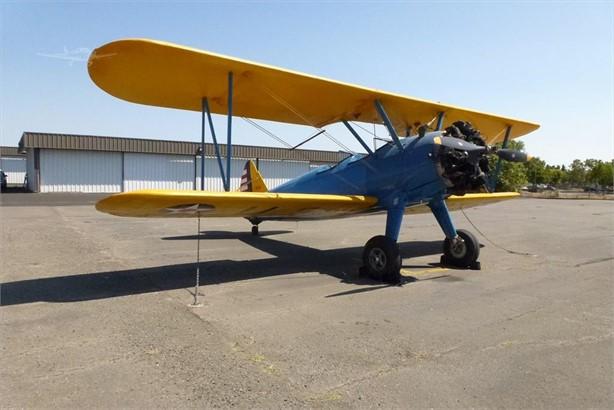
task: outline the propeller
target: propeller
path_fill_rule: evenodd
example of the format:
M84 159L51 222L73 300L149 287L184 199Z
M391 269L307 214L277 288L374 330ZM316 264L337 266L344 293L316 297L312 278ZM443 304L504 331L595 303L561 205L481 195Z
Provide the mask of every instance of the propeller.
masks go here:
M495 151L496 155L503 160L511 162L519 162L521 163L529 161L532 157L526 153L522 151L515 150L509 149L499 149Z

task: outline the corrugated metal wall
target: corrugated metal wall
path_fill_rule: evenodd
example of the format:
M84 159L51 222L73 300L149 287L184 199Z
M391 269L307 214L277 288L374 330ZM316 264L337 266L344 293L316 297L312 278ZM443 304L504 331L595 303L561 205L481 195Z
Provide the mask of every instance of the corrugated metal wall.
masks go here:
M120 192L122 185L122 154L115 152L89 151L61 150L51 150L41 149L40 154L40 192Z
M194 156L185 155L64 150L40 149L40 192L125 192L142 189L166 189L185 190L200 189L200 158L195 162ZM285 161L268 159L257 161L258 165L268 187L273 188L309 171L313 168L308 161ZM216 158L206 156L205 165L205 191L224 191ZM28 149L27 161L29 190L37 191L36 175L39 174L35 168L35 149ZM241 175L246 159L234 158L231 163L231 191L239 188ZM223 157L224 170L227 163Z
M205 157L205 183L204 188L208 191L224 191L223 183L220 174L218 163L216 157ZM247 160L243 159L233 158L231 162L231 174L230 189L235 190L239 188L240 184L240 180L244 164ZM196 163L196 171L195 186L198 191L200 188L201 161L199 156ZM226 159L222 157L222 162L225 173L226 171Z
M25 180L26 170L26 157L2 157L0 160L0 167L5 173L7 177L7 183L10 185L23 185Z
M258 160L259 170L264 178L268 188L271 189L288 181L309 171L309 162L289 161L267 160ZM212 191L224 191L223 184L221 179L217 159L205 157L205 190ZM233 158L231 164L231 178L230 189L235 190L239 188L242 171L247 159L241 159ZM196 190L200 189L200 158L197 159ZM223 166L225 172L226 162L223 158Z
M193 156L159 154L129 153L124 153L124 191L131 191L141 189L161 189L190 190L194 188L194 174L195 172Z
M37 174L35 167L35 149L31 148L27 150L26 157L27 186L28 191L36 192L38 191Z

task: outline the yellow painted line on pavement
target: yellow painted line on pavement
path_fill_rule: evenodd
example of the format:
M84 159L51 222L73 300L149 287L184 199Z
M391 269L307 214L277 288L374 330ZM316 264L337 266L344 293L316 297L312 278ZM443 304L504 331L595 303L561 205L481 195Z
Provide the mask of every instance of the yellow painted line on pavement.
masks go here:
M400 271L403 276L418 276L425 275L447 271L450 269L446 268L443 268L439 267L437 268L433 268L422 270L415 270L417 271L406 269L401 269Z

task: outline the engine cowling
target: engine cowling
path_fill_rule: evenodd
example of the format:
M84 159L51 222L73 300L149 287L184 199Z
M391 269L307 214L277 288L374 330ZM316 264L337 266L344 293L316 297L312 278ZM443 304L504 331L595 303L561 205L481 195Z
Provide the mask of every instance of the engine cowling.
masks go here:
M455 195L463 195L468 192L475 192L480 190L485 186L488 181L488 160L486 155L487 147L476 145L458 138L450 137L441 137L441 143L437 145L435 156L438 162L438 170L445 183L448 188L448 193Z
M487 190L490 170L488 159L488 154L494 154L503 160L513 162L527 162L531 157L522 151L503 149L486 145L479 132L466 122L459 121L449 128L440 136L435 149L435 156L439 173L448 188L448 193L455 195L463 195L469 192L476 192Z

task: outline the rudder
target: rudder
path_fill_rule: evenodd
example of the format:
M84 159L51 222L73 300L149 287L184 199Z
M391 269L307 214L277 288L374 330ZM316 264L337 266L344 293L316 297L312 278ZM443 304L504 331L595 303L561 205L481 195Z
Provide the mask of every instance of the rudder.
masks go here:
M252 160L248 160L245 165L242 173L240 186L239 191L244 192L267 192L268 189L261 174L259 172Z

